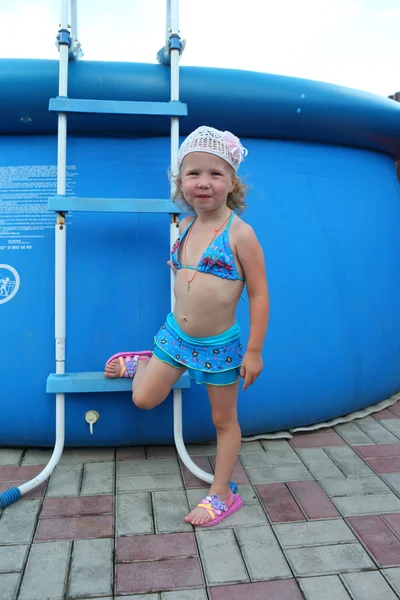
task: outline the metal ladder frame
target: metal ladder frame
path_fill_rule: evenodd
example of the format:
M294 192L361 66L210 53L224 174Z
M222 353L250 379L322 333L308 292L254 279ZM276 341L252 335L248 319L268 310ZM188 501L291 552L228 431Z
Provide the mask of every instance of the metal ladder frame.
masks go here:
M57 187L57 196L49 200L48 209L56 211L55 240L55 328L56 354L56 374L48 377L47 390L51 394L55 389L56 403L56 441L52 455L47 465L36 477L18 487L14 487L0 494L0 509L15 502L28 492L37 487L49 477L58 463L63 452L65 439L65 391L63 391L63 380L67 375L65 371L66 307L66 233L65 206L69 206L69 210L92 210L95 202L99 205L100 199L87 199L86 205L80 198L74 198L66 205L66 158L67 136L67 112L109 112L123 114L171 114L170 152L172 173L176 171L179 142L179 118L186 114L179 100L179 60L182 49L179 33L179 0L167 0L166 39L166 47L160 50L157 57L160 62L166 65L170 64L171 86L171 94L170 103L155 103L159 105L169 104L168 111L165 106L155 107L152 103L73 100L68 99L68 62L80 57L82 53L77 37L77 0L61 0L61 12L60 27L57 38L59 49L59 85L58 98L50 100L49 109L58 112ZM213 475L202 470L191 459L184 445L182 427L182 392L180 388L175 387L173 394L174 439L178 454L184 464L194 475L208 483L212 483ZM169 203L160 200L140 201L132 201L137 210L144 212L158 212L157 207ZM168 209L171 214L170 229L170 241L172 246L179 235L178 214L175 207ZM171 269L171 309L174 305L174 275ZM128 205L117 200L115 206L117 211L127 210ZM72 391L70 377L64 387L68 391ZM174 182L171 181L171 198L174 191ZM96 210L108 210L106 206ZM72 26L69 26L70 11ZM187 383L179 387L190 387ZM237 487L231 482L232 490ZM113 391L119 391L117 384ZM107 200L108 207L112 200Z

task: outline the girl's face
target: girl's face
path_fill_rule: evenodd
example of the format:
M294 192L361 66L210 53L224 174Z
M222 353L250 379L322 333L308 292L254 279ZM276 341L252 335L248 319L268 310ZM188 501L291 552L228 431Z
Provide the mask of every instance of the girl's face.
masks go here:
M181 166L180 175L181 186L184 199L196 212L216 210L227 204L227 195L232 191L233 183L234 171L226 161L219 157L214 155L202 152L194 152L187 155L184 159Z

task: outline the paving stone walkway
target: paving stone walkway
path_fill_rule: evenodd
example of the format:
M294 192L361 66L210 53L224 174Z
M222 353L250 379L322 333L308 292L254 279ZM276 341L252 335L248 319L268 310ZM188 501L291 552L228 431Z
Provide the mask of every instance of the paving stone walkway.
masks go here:
M106 600L323 600L389 600L400 598L400 407L400 403L365 419L316 432L296 435L291 441L267 441L243 443L234 476L244 500L243 509L214 528L195 530L183 520L183 515L202 498L206 487L180 463L173 447L134 447L98 449L67 449L49 481L15 504L0 512L0 600L52 600L102 598ZM49 450L0 449L0 491L25 481L38 473L50 457ZM189 446L188 450L199 466L211 472L215 463L215 444Z

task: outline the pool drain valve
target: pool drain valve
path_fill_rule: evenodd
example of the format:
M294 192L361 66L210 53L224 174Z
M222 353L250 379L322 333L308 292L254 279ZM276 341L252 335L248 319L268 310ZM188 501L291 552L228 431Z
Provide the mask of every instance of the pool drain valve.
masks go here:
M93 435L93 425L99 420L100 416L98 412L94 410L90 410L86 412L85 417L86 422L89 423L90 429L90 434Z

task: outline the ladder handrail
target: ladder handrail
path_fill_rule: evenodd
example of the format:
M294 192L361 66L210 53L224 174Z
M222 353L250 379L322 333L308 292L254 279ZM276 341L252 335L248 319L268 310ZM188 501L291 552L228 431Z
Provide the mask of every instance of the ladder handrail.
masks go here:
M167 0L167 38L178 42L169 48L170 53L171 101L179 101L179 63L181 48L179 33L179 0ZM195 476L209 483L213 482L213 476L199 468L193 461L189 455L186 449L183 438L182 419L182 389L175 389L173 392L173 409L174 439L177 452L183 463ZM171 117L171 132L170 141L171 149L170 154L171 184L170 186L172 199L176 187L175 182L175 177L177 174L177 168L179 144L179 117ZM170 236L170 248L175 243L179 235L179 223L176 215L171 215ZM174 290L175 276L171 268L170 273L171 297L171 312L174 308L175 300Z
M56 211L55 240L55 331L56 353L56 375L65 375L66 302L66 228L65 213ZM60 30L58 34L59 58L59 96L68 98L68 61L73 58L77 58L81 52L77 36L77 0L61 0ZM64 449L65 431L65 393L56 393L56 442L50 461L38 475L29 481L0 494L0 509L19 500L22 495L37 487L49 477L58 463ZM179 35L179 0L167 0L167 15L166 22L168 50L170 55L171 101L179 101L179 60L182 47ZM180 389L173 389L174 433L175 444L181 460L190 471L198 477L209 483L213 482L213 476L200 469L191 459L184 444L182 432L182 395ZM57 195L65 196L66 188L67 114L58 112L57 161ZM170 165L172 176L176 174L179 143L179 117L171 116L170 150ZM170 231L171 247L179 235L178 211L171 216ZM174 291L174 283L175 277L171 268L171 310L175 302ZM171 177L171 199L175 190L174 176ZM71 28L68 24L71 9Z
M66 224L64 214L57 212L55 234L55 327L56 349L56 374L65 374L65 349L66 327ZM59 41L59 96L68 97L68 58L70 43L70 37L68 31L70 0L61 0L61 7ZM58 117L57 156L57 195L66 195L66 154L67 132L67 115L59 112ZM67 32L68 34L63 36L63 32Z

